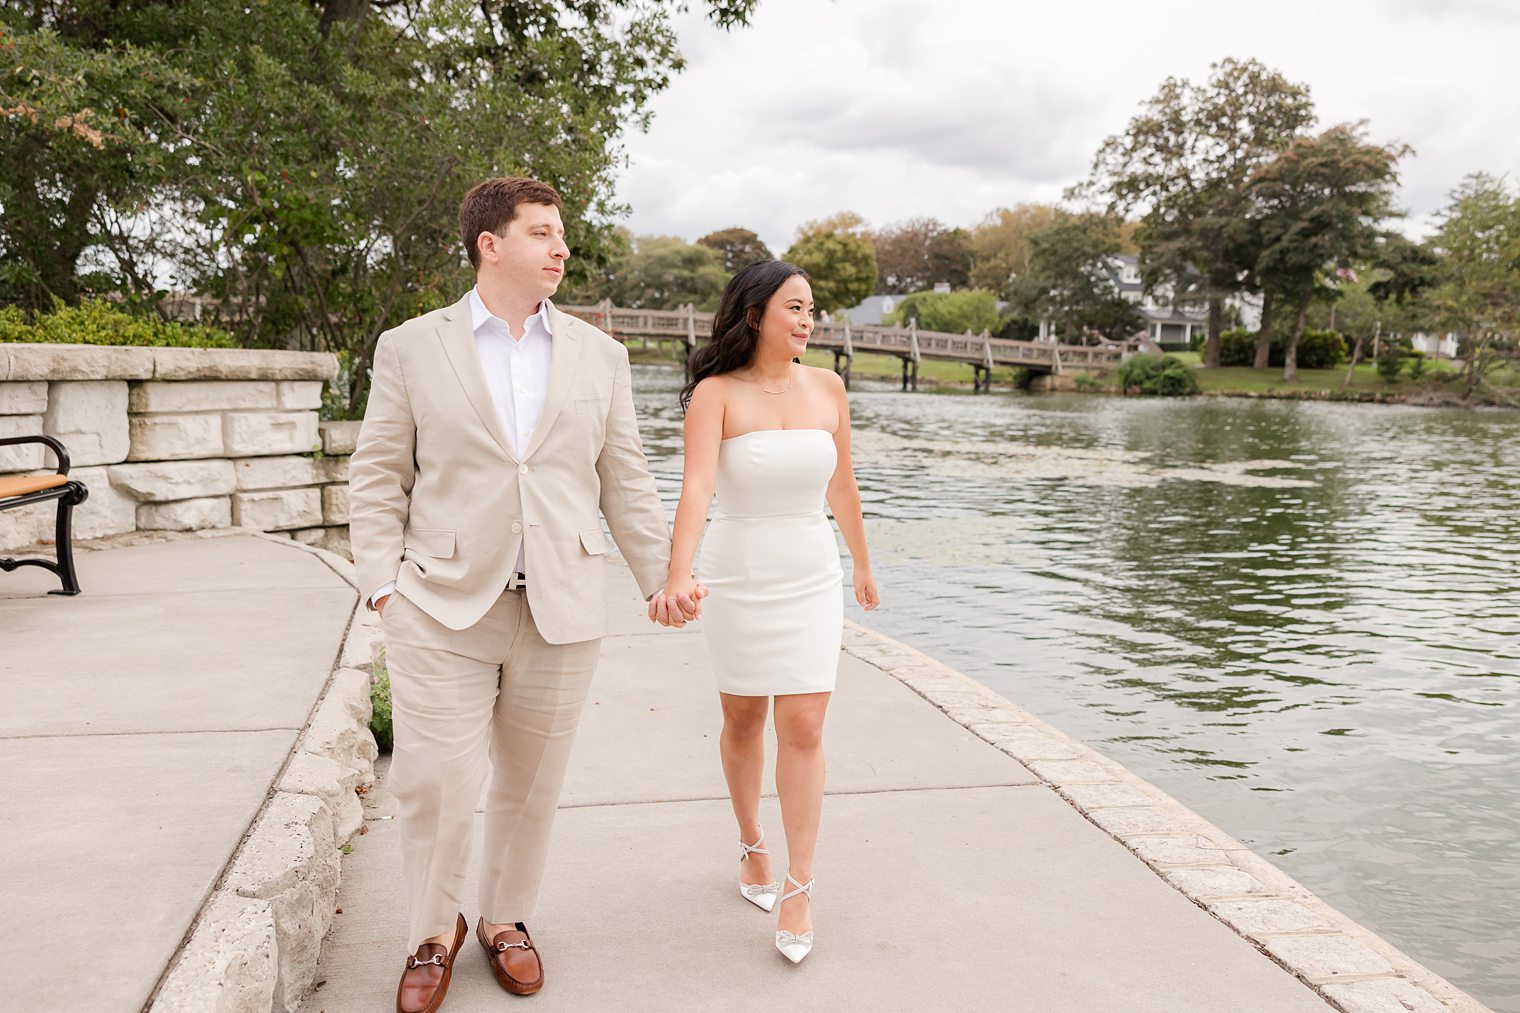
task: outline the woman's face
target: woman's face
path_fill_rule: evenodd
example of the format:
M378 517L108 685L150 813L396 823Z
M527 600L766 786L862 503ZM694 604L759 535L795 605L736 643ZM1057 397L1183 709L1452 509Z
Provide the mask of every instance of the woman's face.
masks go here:
M783 356L788 359L802 356L814 325L814 305L810 286L805 278L795 274L786 280L770 298L766 304L760 324L757 351L762 354Z

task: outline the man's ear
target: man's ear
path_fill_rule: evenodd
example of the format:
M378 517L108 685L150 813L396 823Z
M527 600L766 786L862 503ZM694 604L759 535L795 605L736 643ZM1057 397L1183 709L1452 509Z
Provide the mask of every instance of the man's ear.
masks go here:
M483 231L476 238L476 247L481 261L494 258L496 254L496 245L498 238L495 234L488 231Z

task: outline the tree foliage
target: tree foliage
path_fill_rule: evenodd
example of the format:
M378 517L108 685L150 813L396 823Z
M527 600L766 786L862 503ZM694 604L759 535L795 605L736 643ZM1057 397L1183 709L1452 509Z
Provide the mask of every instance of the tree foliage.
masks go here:
M906 325L910 321L915 321L920 329L931 331L980 334L984 330L997 335L1008 321L998 308L996 294L986 289L964 289L947 293L928 291L910 294L898 301L885 323Z
M990 289L1005 299L1012 299L1015 282L1030 272L1032 255L1031 236L1053 223L1062 210L1052 205L1020 204L1013 208L1000 208L992 212L970 231L968 242L971 257L970 282L974 287Z
M729 275L724 268L721 254L707 246L688 243L680 238L650 236L633 240L629 249L613 260L599 284L591 288L593 300L609 299L618 307L671 310L690 303L703 312L714 311Z
M1362 125L1339 125L1313 137L1299 136L1275 159L1255 170L1247 186L1254 205L1248 217L1261 248L1253 271L1261 284L1295 311L1295 326L1286 344L1284 375L1289 382L1297 378L1296 347L1305 330L1309 303L1317 294L1336 295L1326 276L1330 269L1369 257L1376 248L1381 223L1394 213L1392 195L1397 182L1396 165L1409 149L1401 145L1377 145L1366 142Z
M0 299L36 309L93 292L118 292L149 306L170 286L200 293L210 314L247 344L286 345L351 353L355 368L351 411L361 410L367 391L366 366L380 331L409 316L457 297L468 281L453 210L470 184L493 175L530 174L561 189L572 247L571 282L608 258L613 179L622 132L647 126L650 100L682 66L670 17L686 5L678 0L298 0L174 2L170 0L19 0L0 8L9 71L0 82ZM708 17L722 29L747 23L756 0L707 0Z
M1121 220L1111 215L1092 213L1075 214L1061 211L1044 227L1032 232L1028 238L1030 250L1026 272L1011 284L1012 301L1028 318L1049 321L1063 341L1086 344L1091 334L1119 342L1144 329L1145 322L1136 305L1123 298L1117 286L1112 258L1121 251Z
M806 223L799 228L796 240L782 258L799 266L811 276L814 301L819 310L835 313L857 305L875 290L877 279L877 265L875 249L867 235L865 221L853 212L843 212L828 218Z
M754 262L773 259L773 254L756 233L747 229L735 227L710 233L698 239L698 244L718 252L722 258L723 268L727 273L732 274Z
M933 289L936 284L947 284L953 289L966 288L970 280L971 256L967 233L962 229L948 227L936 219L920 217L872 233L870 237L876 252L878 273L877 294L904 294Z
M1470 175L1451 193L1431 243L1441 255L1436 284L1430 292L1430 300L1444 321L1462 333L1466 360L1466 388L1469 395L1485 382L1486 373L1502 353L1514 354L1520 322L1520 201L1507 181L1482 173Z
M1258 168L1274 159L1314 118L1309 90L1258 62L1227 59L1213 66L1205 85L1169 77L1122 133L1106 139L1095 157L1091 179L1072 193L1104 199L1111 211L1142 214L1137 236L1148 289L1169 286L1175 300L1195 299L1209 306L1208 339L1204 357L1205 365L1219 365L1219 341L1225 298L1245 289L1258 252L1242 227L1249 199L1248 182Z

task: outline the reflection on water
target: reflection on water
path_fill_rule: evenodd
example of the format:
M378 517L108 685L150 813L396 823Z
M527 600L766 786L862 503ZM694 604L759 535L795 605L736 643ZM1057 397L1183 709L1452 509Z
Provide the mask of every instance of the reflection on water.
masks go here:
M851 606L847 614L957 667L1150 780L1285 869L1336 906L1498 1010L1520 1013L1520 749L1520 414L1297 402L1128 400L1106 397L908 394L882 388L852 391L856 464L884 607L870 616ZM680 475L679 376L643 368L635 376L642 425L662 493L673 511Z

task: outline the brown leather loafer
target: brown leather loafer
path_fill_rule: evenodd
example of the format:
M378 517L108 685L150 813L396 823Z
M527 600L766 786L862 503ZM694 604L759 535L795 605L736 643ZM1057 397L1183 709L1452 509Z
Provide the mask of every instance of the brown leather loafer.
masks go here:
M519 922L511 929L504 930L488 941L485 935L483 918L477 925L477 938L486 952L491 969L501 987L510 993L518 995L529 995L541 990L544 981L542 965L538 953L523 923Z
M437 944L423 944L414 955L409 956L398 987L396 1003L397 1013L436 1013L445 998L451 979L454 960L468 932L467 922L461 913L457 919L455 936L452 946L447 947Z

